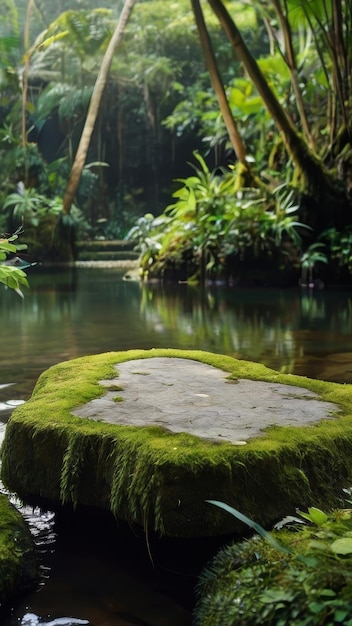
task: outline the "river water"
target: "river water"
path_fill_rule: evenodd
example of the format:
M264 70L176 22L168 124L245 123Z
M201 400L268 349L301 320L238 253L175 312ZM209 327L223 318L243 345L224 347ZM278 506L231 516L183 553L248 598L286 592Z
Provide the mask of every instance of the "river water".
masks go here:
M115 269L77 268L53 272L33 268L29 278L31 287L22 300L13 292L0 291L0 438L13 406L18 402L28 399L40 373L55 363L89 354L138 348L165 348L200 349L260 362L279 371L344 383L352 382L352 296L348 291L329 289L318 291L307 289L240 289L214 285L201 289L185 285L141 285L137 282L123 280L123 272ZM79 626L189 626L198 567L212 554L213 546L183 545L168 541L156 541L149 547L143 534L116 525L112 528L86 527L83 520L73 520L69 528L62 528L52 513L23 507L23 512L42 551L42 579L38 589L19 602L7 616L1 618L1 626Z

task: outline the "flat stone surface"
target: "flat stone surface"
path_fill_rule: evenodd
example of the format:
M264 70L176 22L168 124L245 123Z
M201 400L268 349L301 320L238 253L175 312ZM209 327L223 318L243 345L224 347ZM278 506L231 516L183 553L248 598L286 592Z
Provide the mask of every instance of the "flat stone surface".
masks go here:
M227 372L197 361L180 358L157 357L126 361L115 366L119 373L116 378L100 382L106 387L117 386L122 390L108 391L103 397L92 401L74 411L74 415L111 423L135 426L147 426L156 425L173 432L186 432L202 438L230 442L237 445L245 445L247 440L262 434L263 429L273 425L286 426L303 426L334 417L339 410L337 405L322 401L318 395L302 387L244 379L230 380Z

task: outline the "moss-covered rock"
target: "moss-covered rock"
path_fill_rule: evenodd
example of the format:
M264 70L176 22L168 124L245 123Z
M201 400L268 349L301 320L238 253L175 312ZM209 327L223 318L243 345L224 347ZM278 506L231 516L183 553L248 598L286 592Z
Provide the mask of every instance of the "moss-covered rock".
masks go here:
M232 544L222 549L202 572L198 587L198 600L194 613L194 626L249 626L262 625L283 626L290 624L297 626L329 626L336 624L352 625L352 522L351 511L338 510L328 516L318 509L311 509L313 515L307 515L312 519L316 518L317 522L306 526L293 525L292 530L282 530L271 533L271 538L278 544L276 549L267 540L257 536L246 541Z
M39 577L38 561L33 540L28 527L20 513L17 510L10 502L5 495L0 494L0 612L7 608L10 602L12 602L15 598L35 585Z
M208 499L223 500L264 525L271 524L288 512L314 503L331 507L340 505L341 488L349 484L352 476L352 422L351 387L279 373L260 365L200 351L164 350L135 350L94 355L55 365L40 376L30 400L15 410L7 426L2 452L2 480L25 501L37 502L44 498L52 509L65 503L73 506L88 505L111 511L116 517L168 536L184 537L218 535L242 531L242 524L206 503ZM98 381L116 378L119 363L133 359L160 357L192 359L208 364L227 372L231 381L239 378L295 385L314 391L324 402L332 402L340 408L337 417L301 427L277 426L269 428L243 446L215 442L185 433L173 433L157 426L130 426L113 424L75 416L72 411L107 392Z

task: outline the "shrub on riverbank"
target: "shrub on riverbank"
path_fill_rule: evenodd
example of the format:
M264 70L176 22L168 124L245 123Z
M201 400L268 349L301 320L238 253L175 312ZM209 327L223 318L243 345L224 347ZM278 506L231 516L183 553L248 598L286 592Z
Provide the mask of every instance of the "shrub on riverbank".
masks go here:
M314 508L302 517L309 518L310 525L305 525L294 519L291 530L283 529L268 535L275 540L271 543L264 537L256 536L246 541L227 546L219 552L202 573L198 588L198 601L195 611L195 626L240 626L268 625L283 626L288 623L298 626L342 624L352 626L352 512L348 510L339 510L328 515Z

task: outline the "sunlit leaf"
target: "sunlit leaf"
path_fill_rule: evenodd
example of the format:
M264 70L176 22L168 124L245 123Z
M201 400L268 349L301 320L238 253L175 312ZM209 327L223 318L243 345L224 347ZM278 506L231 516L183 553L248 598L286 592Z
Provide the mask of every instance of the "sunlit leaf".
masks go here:
M336 554L345 555L352 554L352 538L350 537L344 537L337 539L331 544L331 548L334 553Z
M314 523L319 526L320 525L324 524L328 519L328 517L324 512L319 509L314 507L310 507L309 509L308 507L308 513L302 512L303 511L298 511L301 516L311 522Z

